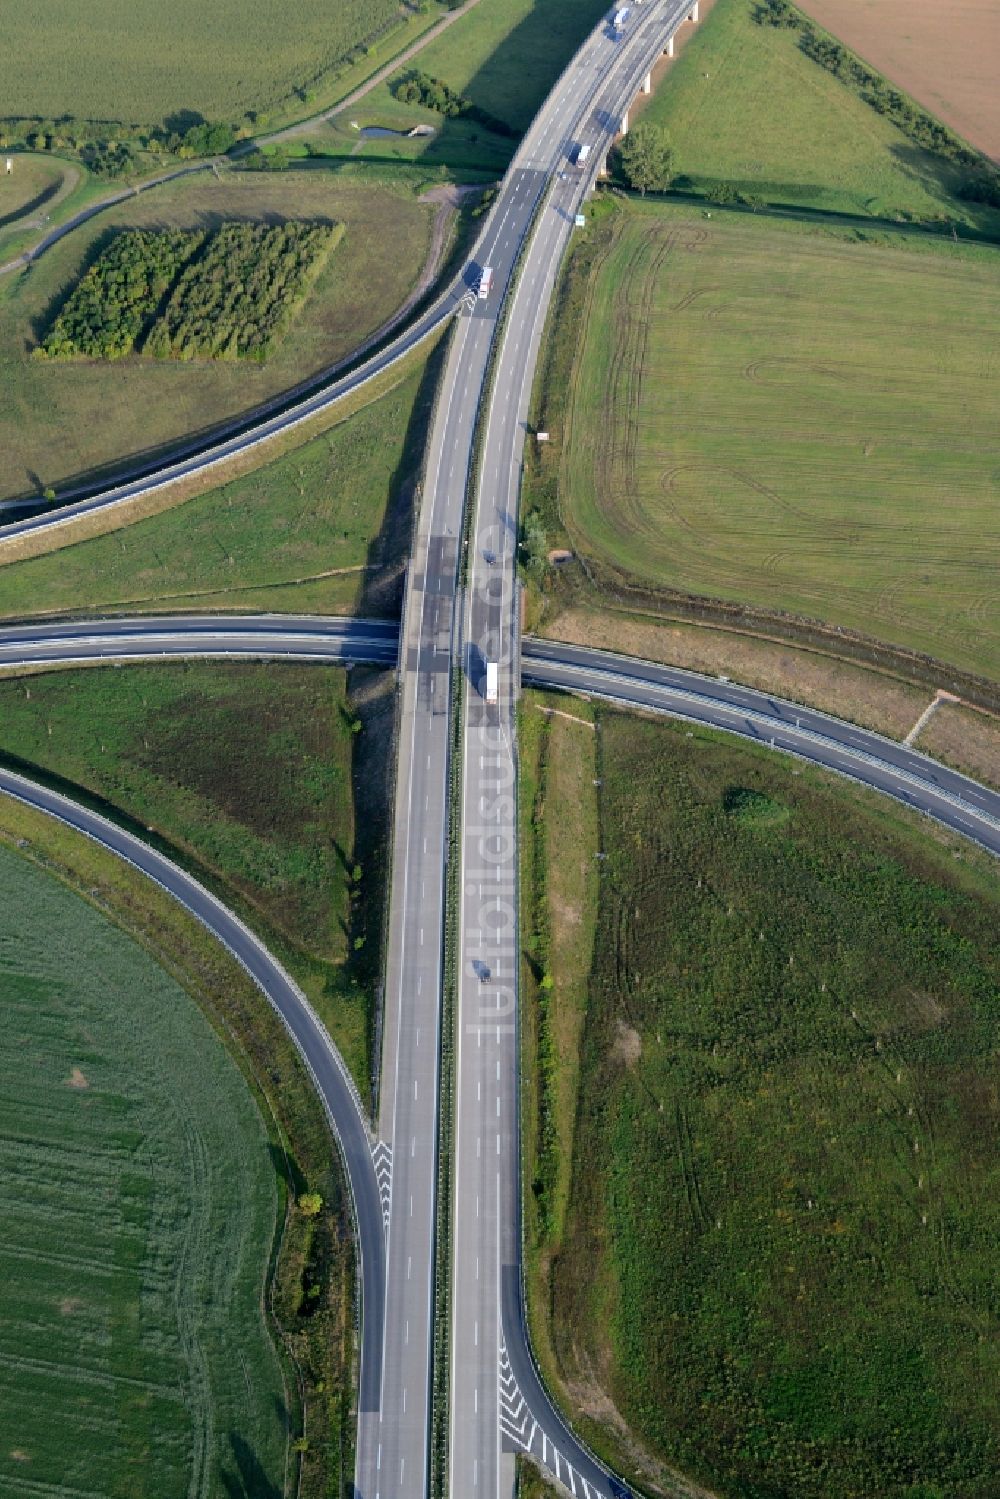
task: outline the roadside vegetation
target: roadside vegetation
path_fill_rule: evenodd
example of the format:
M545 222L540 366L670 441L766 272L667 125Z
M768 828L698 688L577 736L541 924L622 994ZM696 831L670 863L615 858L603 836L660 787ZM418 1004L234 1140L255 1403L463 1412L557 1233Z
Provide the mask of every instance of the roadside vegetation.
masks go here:
M529 457L527 505L539 512L550 548L564 544L580 554L598 587L648 604L728 613L742 628L777 629L842 650L879 640L916 671L927 657L942 663L939 685L996 677L1000 669L1000 620L986 578L997 556L992 479L998 460L989 331L998 316L996 250L901 234L836 230L717 210L709 218L685 207L634 200L598 215L572 255L552 322L555 333L536 397L536 420L552 440Z
M549 1483L535 1464L519 1456L517 1463L517 1499L559 1499L559 1490Z
M327 1122L293 1044L249 978L181 907L118 859L37 812L1 798L0 842L18 853L19 870L6 884L4 909L19 913L6 945L8 980L1 1022L18 1033L2 1052L12 1066L30 1046L38 1067L13 1071L3 1087L19 1143L6 1178L34 1173L4 1214L11 1330L31 1321L27 1364L8 1368L3 1472L20 1492L27 1474L58 1487L92 1461L91 1487L106 1492L121 1469L123 1493L189 1494L192 1473L215 1479L201 1491L213 1494L279 1489L298 1472L302 1499L336 1493L353 1472L353 1272L346 1191ZM121 1399L108 1398L108 1370L171 1371L192 1368L186 1389L175 1380L167 1396L118 1381ZM76 1399L88 1380L98 1387L101 1424ZM90 1168L81 1178L79 1151L66 1163L70 1138L91 1141ZM226 1060L178 984L193 997L231 1056ZM38 1358L41 1331L57 1366L46 1373ZM25 1155L24 1132L36 1130L36 1148ZM149 1315L151 1337L138 1338L140 1289L143 1332ZM278 1370L263 1317L284 1363ZM71 1220L74 1251L64 1248Z
M716 202L733 202L741 196L752 206L776 205L931 225L1000 240L1000 211L962 196L980 177L976 154L868 68L872 82L856 80L851 55L815 28L759 24L754 17L766 9L755 0L717 0L703 26L690 36L668 74L670 81L643 106L641 119L668 130L675 154L675 187ZM802 47L807 35L814 40L812 57Z
M73 612L181 610L255 610L388 615L399 611L412 524L413 503L440 360L435 352L400 364L386 393L275 461L148 517L70 544L57 532L50 538L56 550L0 565L0 617L13 618Z
M418 200L415 184L381 176L377 181L357 170L337 172L320 167L272 174L228 171L217 178L207 173L167 184L111 208L52 247L28 273L0 281L0 443L6 459L0 477L0 499L59 491L71 480L193 434L266 401L347 356L402 306L427 262L435 208ZM228 222L277 225L300 219L344 226L343 240L312 286L309 317L296 320L267 361L120 359L111 364L31 358L47 328L52 306L68 295L113 236L123 229L178 233L213 231Z
M995 1276L1000 1116L995 1102L996 890L993 866L971 847L842 782L716 735L598 710L595 740L600 832L580 809L580 785L552 777L556 745L531 693L522 706L526 745L521 815L543 825L525 845L523 926L527 949L526 1197L532 1327L536 1348L588 1438L649 1488L676 1492L681 1474L724 1495L844 1492L881 1499L988 1499L998 1464ZM555 1169L546 1171L538 1102L566 1093L557 1110ZM566 899L566 878L599 867L600 903ZM548 959L549 987L538 992L538 953L562 946L572 966ZM581 1040L546 1054L543 1037L553 1023ZM565 1209L545 1181L572 1179ZM574 972L593 950L582 1004Z
M355 672L350 689L344 669L286 664L182 663L63 671L0 682L0 753L6 762L87 794L94 806L157 840L239 908L290 967L310 995L366 1096L369 1086L369 1034L380 953L387 782L394 700L388 673Z
M273 1492L282 1492L298 1405L262 1312L269 1259L279 1220L280 1194L264 1120L244 1079L189 996L154 960L96 909L6 847L0 847L0 898L4 977L0 1021L0 1114L4 1355L0 1386L4 1416L0 1485L10 1493L41 1488L171 1496L222 1495L254 1473Z

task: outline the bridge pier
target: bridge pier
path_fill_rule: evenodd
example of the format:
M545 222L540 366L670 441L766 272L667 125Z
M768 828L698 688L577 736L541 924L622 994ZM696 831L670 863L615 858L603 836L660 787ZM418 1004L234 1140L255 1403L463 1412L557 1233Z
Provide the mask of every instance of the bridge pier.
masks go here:
M693 23L698 23L699 19L699 0L695 0L688 18Z
M651 73L647 72L641 86L641 93L644 95L648 95L652 92L651 83Z
M623 136L627 134L629 129L629 113L627 107L623 112L621 118L619 134Z
M675 47L673 33L668 39L664 53L665 56L672 59L674 57Z

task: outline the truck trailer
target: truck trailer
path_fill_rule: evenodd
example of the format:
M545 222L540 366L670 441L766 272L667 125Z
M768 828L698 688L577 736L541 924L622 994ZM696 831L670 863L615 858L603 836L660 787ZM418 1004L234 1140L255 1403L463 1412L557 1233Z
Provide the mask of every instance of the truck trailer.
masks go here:
M484 689L484 700L489 705L496 705L498 701L498 662L486 662L485 666Z
M491 267L487 266L482 269L478 289L478 296L480 300L484 300L488 298L492 287L493 279L493 271Z

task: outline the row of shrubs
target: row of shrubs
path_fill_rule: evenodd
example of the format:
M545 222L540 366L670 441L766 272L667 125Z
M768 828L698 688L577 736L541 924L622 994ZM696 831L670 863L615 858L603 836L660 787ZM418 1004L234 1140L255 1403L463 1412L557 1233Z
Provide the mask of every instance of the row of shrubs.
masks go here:
M0 121L0 149L17 148L65 153L76 156L96 175L107 178L123 177L135 167L140 152L166 153L182 160L225 154L248 129L223 122L202 121L187 125L183 129L145 128L64 118L59 120L43 119L33 120L7 119Z
M843 82L869 106L889 119L905 136L923 149L952 161L966 173L957 191L967 200L1000 207L1000 174L955 134L831 36L818 30L787 0L758 0L752 13L758 24L798 30L799 47L806 55Z
M135 352L162 358L265 358L342 233L342 225L292 222L274 226L227 223L214 232L129 230L117 236L82 277L54 319L34 356L45 359L97 358L117 360Z

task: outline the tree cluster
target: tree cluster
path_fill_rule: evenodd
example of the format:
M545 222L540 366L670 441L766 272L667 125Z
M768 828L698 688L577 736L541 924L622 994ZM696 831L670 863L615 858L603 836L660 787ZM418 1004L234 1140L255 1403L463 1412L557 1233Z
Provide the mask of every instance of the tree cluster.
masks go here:
M793 29L799 25L799 18L788 0L763 0L754 7L754 19L758 24Z
M224 225L209 239L201 255L182 272L162 312L148 334L143 351L155 357L236 359L249 357L263 361L278 333L283 329L341 233L335 225L291 222L274 226L238 223Z
M239 223L224 224L215 233L127 231L117 236L84 275L57 314L35 355L42 358L65 359L77 357L119 359L136 352L162 358L265 358L277 335L282 331L343 231L339 225L292 222L274 226Z
M619 148L622 169L631 187L645 195L646 191L666 191L670 186L673 178L674 162L673 151L665 130L641 120L624 138Z
M117 236L80 280L54 320L37 353L47 358L62 359L77 356L108 359L123 358L132 352L148 321L151 311L158 307L182 268L200 246L205 236L199 232L157 232L130 230Z
M456 91L443 81L418 70L414 70L405 75L393 88L394 96L401 102L420 105L448 118L463 118L479 124L496 134L514 138L518 133L506 122L490 114Z
M407 74L394 88L395 97L403 103L417 104L448 117L456 117L468 112L471 106L471 101L459 94L443 81L420 71L416 70Z

